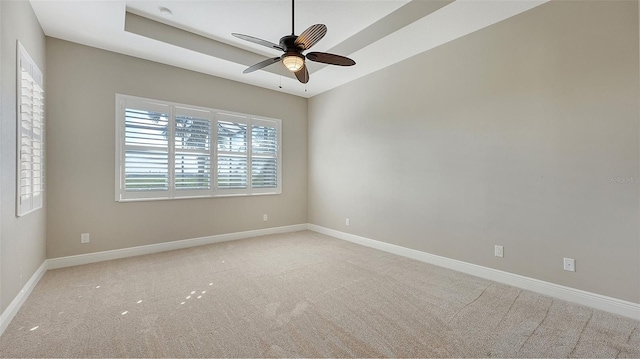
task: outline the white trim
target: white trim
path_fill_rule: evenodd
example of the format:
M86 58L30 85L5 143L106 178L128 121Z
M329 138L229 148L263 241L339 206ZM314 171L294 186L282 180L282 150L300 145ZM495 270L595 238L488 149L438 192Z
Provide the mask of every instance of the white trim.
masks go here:
M308 224L308 229L323 234L354 243L439 266L497 282L513 286L601 310L640 320L640 304L556 284L507 272L486 267L436 255L343 232L312 224Z
M92 263L135 256L193 247L203 245L267 235L307 230L307 224L298 224L288 226L276 227L247 231L223 234L197 238L173 241L169 242L133 247L113 250L77 255L48 259L48 269L54 269Z
M350 242L454 270L568 301L639 320L640 320L640 304L543 281L515 274L444 257L327 228L312 224L298 224L293 225L217 235L114 250L94 253L49 259L45 260L14 299L0 316L0 336L8 326L39 281L48 269L54 269L160 252L260 236L306 230L310 230Z
M39 281L48 269L48 263L46 259L32 276L22 289L5 310L4 312L0 314L0 336L8 326Z

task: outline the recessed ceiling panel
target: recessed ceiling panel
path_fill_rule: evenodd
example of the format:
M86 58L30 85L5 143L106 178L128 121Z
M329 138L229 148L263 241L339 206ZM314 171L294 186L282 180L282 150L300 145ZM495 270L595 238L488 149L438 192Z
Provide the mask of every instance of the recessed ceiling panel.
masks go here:
M234 38L231 33L241 33L277 43L281 37L291 33L291 2L279 0L126 1L109 0L91 1L30 0L32 6L46 35L81 44L288 93L304 97L311 97L480 29L540 5L549 0L367 0L298 0L295 5L295 31L298 35L312 24L323 23L329 28L326 35L311 51L325 51L347 56L356 61L356 65L351 67L329 66L309 62L310 81L305 86L278 64L247 74L241 73L250 65L271 57L280 56L281 52ZM129 23L129 31L125 31L125 19L127 11L140 17L135 32L133 25Z

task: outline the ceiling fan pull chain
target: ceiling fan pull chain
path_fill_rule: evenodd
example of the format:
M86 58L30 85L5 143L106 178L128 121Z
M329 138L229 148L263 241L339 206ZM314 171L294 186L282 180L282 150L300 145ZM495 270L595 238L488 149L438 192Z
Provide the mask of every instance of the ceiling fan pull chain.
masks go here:
M279 84L279 88L282 89L282 77L280 74L279 79L280 83Z

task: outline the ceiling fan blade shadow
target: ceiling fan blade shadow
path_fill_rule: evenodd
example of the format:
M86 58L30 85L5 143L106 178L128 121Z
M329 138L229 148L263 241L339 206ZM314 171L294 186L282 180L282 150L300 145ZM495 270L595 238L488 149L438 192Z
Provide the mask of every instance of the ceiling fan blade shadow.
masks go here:
M273 58L267 59L251 66L243 71L244 74L247 74L263 68L273 64L279 61L281 57L277 57Z
M282 51L284 51L284 49L278 45L274 43L264 40L252 36L236 33L232 33L233 36L237 38L257 44L271 48Z
M318 42L326 35L327 31L326 25L322 24L316 24L311 26L298 36L294 43L296 45L303 50L309 49Z
M305 63L301 69L294 73L296 77L301 83L306 84L309 80L309 73Z
M309 52L305 57L311 61L318 62L332 65L345 66L352 66L356 64L355 61L349 58L339 55L321 52Z

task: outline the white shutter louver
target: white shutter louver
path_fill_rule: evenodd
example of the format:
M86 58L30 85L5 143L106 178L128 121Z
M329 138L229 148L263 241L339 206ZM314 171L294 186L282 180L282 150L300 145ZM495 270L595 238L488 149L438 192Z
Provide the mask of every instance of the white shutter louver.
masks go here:
M252 173L252 187L257 189L264 188L278 188L278 134L275 122L272 126L256 125L252 125L252 155L251 159Z
M18 147L17 196L17 216L21 216L42 207L44 194L44 94L42 73L20 43L18 43L18 64L19 78L17 84L18 102Z
M126 191L167 191L169 187L169 151L168 147L169 125L169 118L168 111L159 111L144 110L127 106L125 110L125 130L124 134L125 150L124 179L124 186Z

